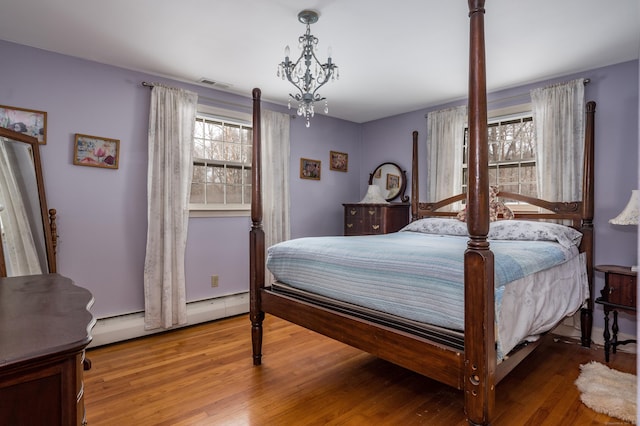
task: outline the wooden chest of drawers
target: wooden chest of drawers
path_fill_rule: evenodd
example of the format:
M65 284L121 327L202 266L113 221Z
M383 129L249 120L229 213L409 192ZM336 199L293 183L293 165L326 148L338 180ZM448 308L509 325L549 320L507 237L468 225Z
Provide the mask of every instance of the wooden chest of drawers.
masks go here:
M83 375L84 367L84 350L91 340L90 330L95 321L88 309L94 301L90 291L77 286L69 279L57 274L44 274L0 279L0 425L16 425L79 426L85 424Z
M348 236L359 235L367 235L384 234L398 231L403 227L409 223L409 203L371 204L363 204L355 203L353 204L343 204L344 208L344 235Z

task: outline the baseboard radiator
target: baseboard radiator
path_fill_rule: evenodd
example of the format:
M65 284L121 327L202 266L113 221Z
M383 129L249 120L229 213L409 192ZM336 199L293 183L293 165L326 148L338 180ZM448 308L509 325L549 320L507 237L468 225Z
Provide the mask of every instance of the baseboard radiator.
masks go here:
M166 329L144 330L144 312L137 312L103 319L98 319L91 333L93 338L88 347L95 347L167 331ZM174 327L178 328L247 313L249 309L249 292L245 292L236 294L187 303L187 325Z

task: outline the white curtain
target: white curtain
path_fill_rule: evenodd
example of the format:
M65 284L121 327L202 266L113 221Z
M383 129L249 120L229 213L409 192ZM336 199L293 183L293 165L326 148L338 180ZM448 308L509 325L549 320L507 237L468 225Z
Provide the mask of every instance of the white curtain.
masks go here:
M4 140L0 139L0 234L4 252L5 264L8 276L16 276L42 274L42 270L24 199L20 181L22 178L14 167L22 160L25 167L33 169L33 162L30 151L26 148L22 159L18 159L15 152L5 146ZM35 174L33 177L35 186ZM22 182L23 187L26 182Z
M263 227L265 234L265 247L290 239L289 172L290 142L290 119L289 115L268 110L263 110L261 114L262 145ZM268 284L273 278L267 269L265 279Z
M145 305L145 329L167 328L186 323L185 264L185 253L189 213L188 206L192 173L192 145L197 105L197 94L186 90L171 88L155 84L152 90L149 124L148 151L148 221L147 242L144 275Z
M585 111L584 90L584 78L568 82L531 90L532 107L536 133L536 159L538 194L539 198L555 201L573 201L581 199L582 177L584 145L584 115Z
M460 193L462 182L462 172L464 132L466 123L467 109L466 105L427 113L427 201L434 201L440 200ZM456 205L450 208L457 208Z

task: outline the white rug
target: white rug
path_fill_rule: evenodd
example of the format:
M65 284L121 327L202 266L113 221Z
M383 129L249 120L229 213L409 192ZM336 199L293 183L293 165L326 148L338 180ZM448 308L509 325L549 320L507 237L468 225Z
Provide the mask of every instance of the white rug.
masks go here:
M575 383L581 393L581 401L595 411L636 424L637 379L635 375L622 372L610 368L600 363L594 361L580 366L581 372Z

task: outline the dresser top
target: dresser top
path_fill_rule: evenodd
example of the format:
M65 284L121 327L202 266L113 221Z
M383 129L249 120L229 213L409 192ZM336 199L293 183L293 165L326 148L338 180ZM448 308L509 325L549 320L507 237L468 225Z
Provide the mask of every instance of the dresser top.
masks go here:
M89 291L73 284L71 280L58 274L45 274L28 276L0 278L0 367L16 364L20 362L63 352L81 350L91 342L90 330L95 321L88 309L93 303L93 297Z

